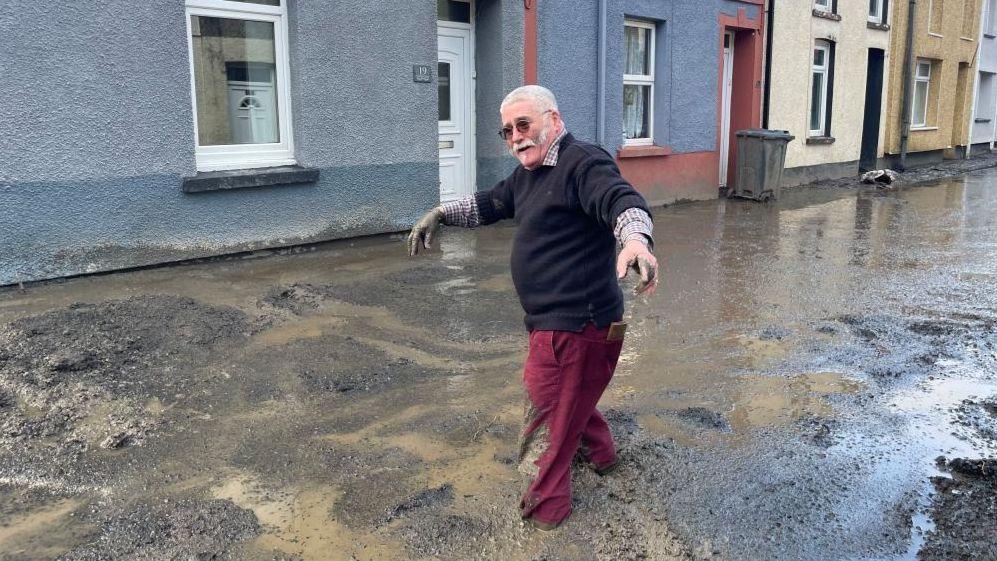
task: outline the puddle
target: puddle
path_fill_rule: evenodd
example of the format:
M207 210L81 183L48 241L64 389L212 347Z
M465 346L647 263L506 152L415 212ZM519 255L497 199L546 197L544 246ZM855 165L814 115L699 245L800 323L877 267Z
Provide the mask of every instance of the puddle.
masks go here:
M68 527L75 522L70 516L83 502L70 499L62 499L37 508L26 514L16 515L11 518L0 520L0 548L6 554L12 555L11 559L33 559L54 558L70 549L73 531ZM68 542L66 546L59 546L58 542ZM82 530L76 527L76 532Z
M738 334L731 337L728 341L740 346L755 367L761 367L788 356L792 349L792 345L789 341L779 338L763 339L756 336L742 334Z
M924 484L918 497L917 511L913 514L909 546L905 552L897 556L879 557L862 561L917 561L919 552L925 546L927 534L935 529L935 524L927 510L932 506L928 495L938 492L928 479L935 476L950 477L952 476L935 468L935 457L944 456L949 459L961 457L992 457L997 451L997 443L964 437L958 430L959 425L952 423L951 411L965 400L987 397L997 394L997 383L987 380L942 377L927 380L899 393L890 401L889 406L904 413L913 420L912 430L918 434L914 455L919 465L932 467L924 471ZM947 360L946 365L952 369L962 366L962 361Z
M305 339L316 339L333 330L341 330L347 323L344 319L337 317L331 317L323 315L317 315L298 319L294 321L273 327L262 332L254 339L260 344L267 346L278 346Z
M737 433L751 429L772 426L783 426L808 416L827 418L835 416L834 408L826 399L833 394L856 394L866 386L862 383L835 372L818 372L786 377L749 375L736 378L738 390L733 397L733 409L729 415L731 426Z
M481 290L496 292L510 292L514 290L514 286L510 274L501 274L486 278L477 283L477 288Z
M304 561L403 561L408 559L402 543L376 534L352 531L331 517L331 508L342 496L335 488L321 486L272 490L264 487L254 478L244 474L233 474L211 490L211 495L216 498L230 500L238 506L254 511L265 532L250 543L250 547L263 552L279 552L299 556Z
M145 412L151 415L157 416L161 415L167 411L171 407L166 406L162 403L158 397L155 397L149 400L148 400L144 408Z
M473 281L470 277L456 277L452 279L435 283L434 288L443 295L455 295L457 296L470 294L475 291L475 287Z
M912 417L919 435L918 442L921 447L927 450L924 457L925 462L933 462L935 457L942 454L952 457L977 457L981 455L994 455L997 451L997 443L980 441L961 435L958 431L959 426L951 423L951 410L965 400L973 398L983 398L997 394L997 383L986 380L939 377L931 380L927 380L907 390L900 392L890 401L889 406Z
M636 420L642 428L652 435L661 438L669 438L684 446L701 446L704 442L704 436L695 433L689 430L687 426L677 419L658 415L652 415L646 414L637 416Z

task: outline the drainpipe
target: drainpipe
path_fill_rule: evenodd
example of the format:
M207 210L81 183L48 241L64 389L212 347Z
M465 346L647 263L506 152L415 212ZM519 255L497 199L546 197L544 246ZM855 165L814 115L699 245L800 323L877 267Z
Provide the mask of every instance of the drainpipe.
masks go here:
M775 14L775 0L768 0L768 4L766 28L766 41L765 46L766 50L765 57L765 72L764 77L765 89L763 93L763 117L762 128L769 129L771 78L773 29Z
M597 144L601 146L605 147L606 83L606 46L607 4L608 0L599 0L598 29L598 62L597 107Z
M906 168L906 161L911 122L911 99L913 56L913 45L916 22L916 10L917 0L909 0L908 17L906 36L906 51L904 56L902 106L902 123L901 134L899 170L903 172Z

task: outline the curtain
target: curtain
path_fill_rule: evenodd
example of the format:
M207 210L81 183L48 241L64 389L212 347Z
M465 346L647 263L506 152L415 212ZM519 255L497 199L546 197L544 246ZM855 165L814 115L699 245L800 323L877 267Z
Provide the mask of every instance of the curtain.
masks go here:
M649 107L650 85L624 84L624 102L623 131L625 139L646 138L650 135L647 121ZM631 75L650 75L650 70L648 66L648 46L650 35L650 30L633 26L625 26L625 66L624 73Z
M649 105L650 86L644 85L636 85L626 84L624 88L624 114L623 118L624 138L628 139L649 137L647 120Z
M624 74L648 75L649 73L647 66L647 47L649 30L637 27L627 26L625 30L626 60Z

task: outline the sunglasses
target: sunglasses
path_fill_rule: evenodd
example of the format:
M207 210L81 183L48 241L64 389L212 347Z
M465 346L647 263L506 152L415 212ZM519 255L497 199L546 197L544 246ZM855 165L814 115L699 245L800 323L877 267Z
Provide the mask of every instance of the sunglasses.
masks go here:
M506 141L513 134L513 127L522 134L526 134L532 126L533 120L529 118L524 117L516 120L513 125L506 125L498 131L499 137ZM546 110L540 114L542 115L551 112L551 110Z

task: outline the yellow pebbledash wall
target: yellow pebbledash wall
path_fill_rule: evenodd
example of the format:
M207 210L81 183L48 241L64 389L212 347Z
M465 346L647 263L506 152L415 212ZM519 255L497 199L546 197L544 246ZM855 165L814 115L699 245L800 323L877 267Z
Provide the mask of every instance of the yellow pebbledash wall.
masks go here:
M917 59L927 59L932 63L926 124L923 128L911 128L908 144L908 153L916 153L912 163L924 163L944 157L958 157L966 145L972 106L972 93L977 64L976 57L982 0L920 0L917 4L913 51L915 59L911 73L912 81ZM888 64L888 91L886 105L886 151L892 155L899 155L901 141L904 64L909 3L902 0L893 0L891 11L891 59Z

